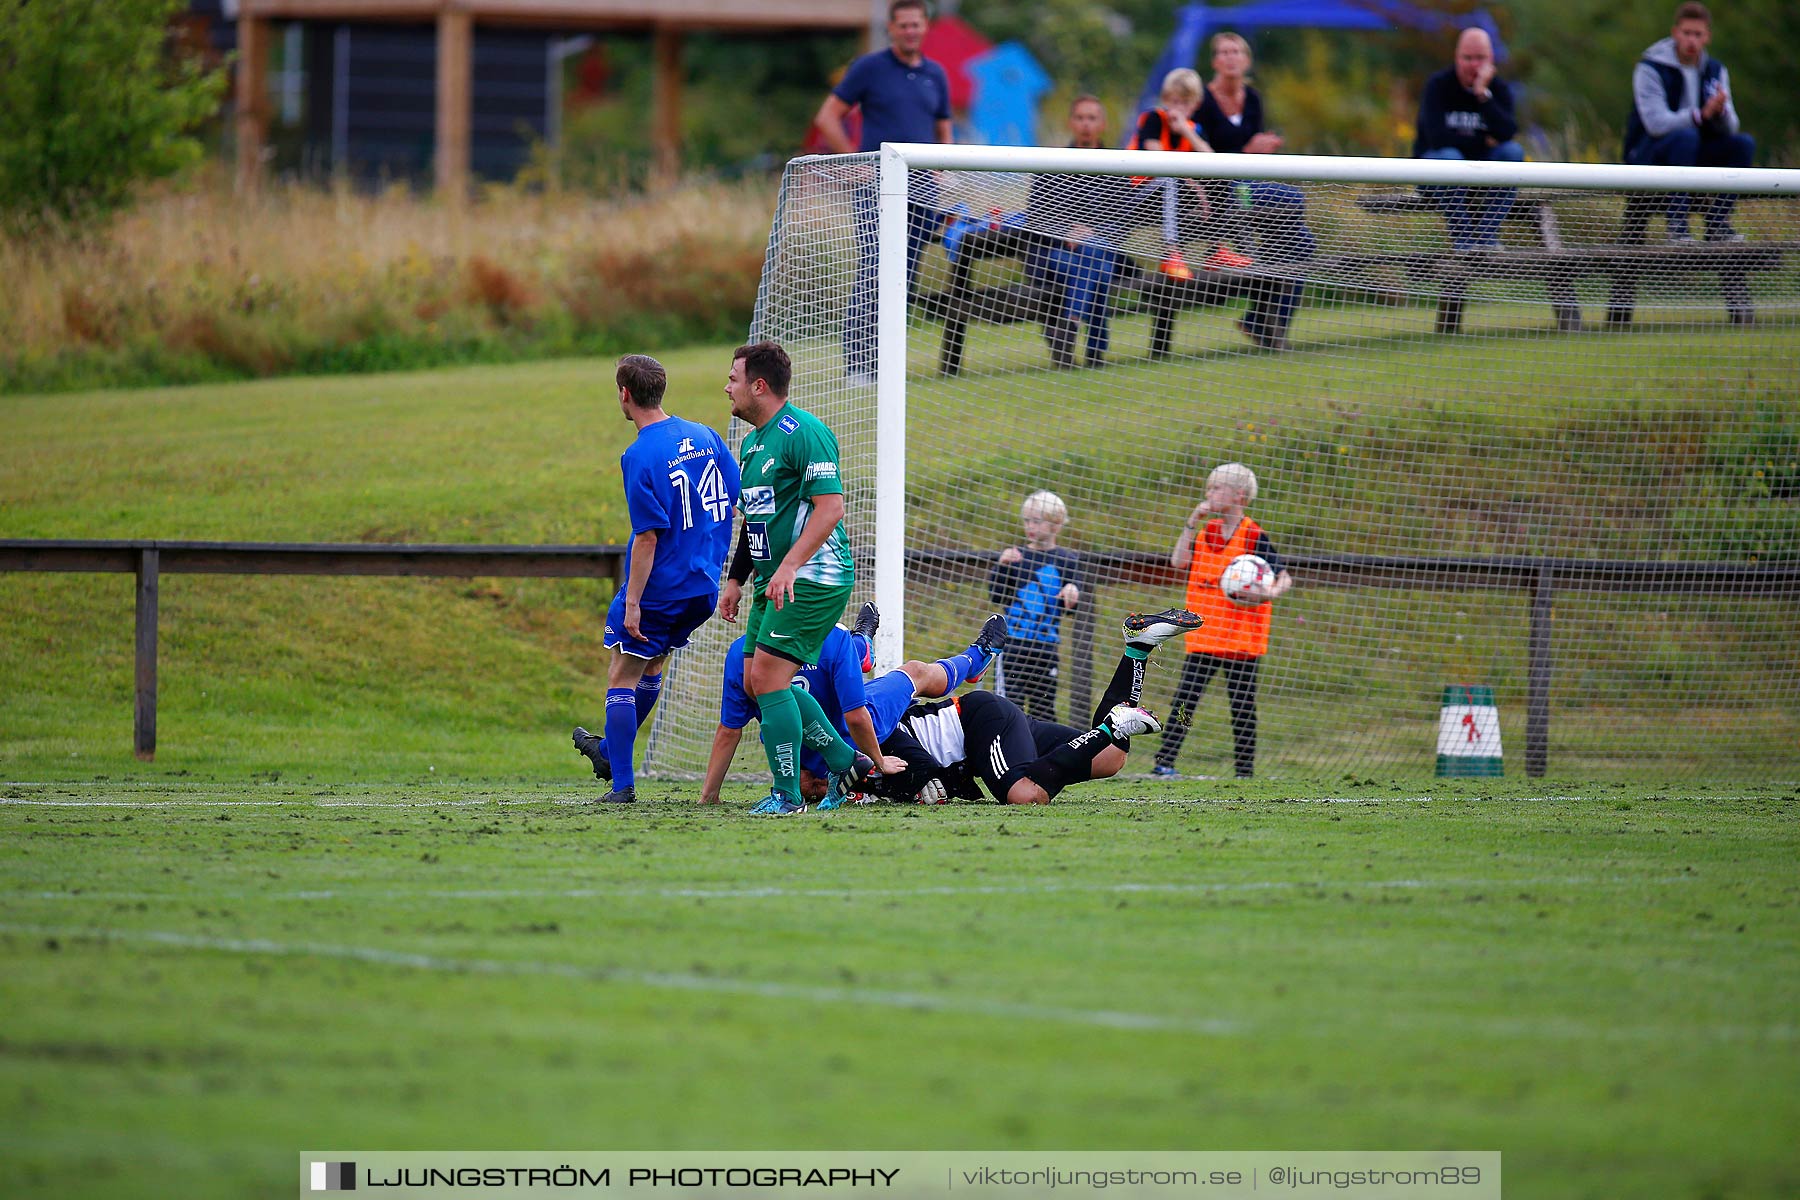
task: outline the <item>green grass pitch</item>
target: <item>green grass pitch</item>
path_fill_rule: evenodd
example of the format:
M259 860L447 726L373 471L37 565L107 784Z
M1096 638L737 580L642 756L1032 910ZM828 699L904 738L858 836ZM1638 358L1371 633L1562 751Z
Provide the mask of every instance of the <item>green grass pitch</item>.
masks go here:
M1429 795L1356 779L1297 803L1269 784L1121 784L1076 788L1048 809L886 807L776 821L747 818L748 785L715 810L652 784L635 810L596 810L585 787L166 782L0 785L0 1195L289 1195L296 1149L996 1148L1499 1149L1510 1197L1780 1197L1800 1192L1800 1069L1793 1004L1800 995L1800 798L1779 787L1708 798L1615 785L1580 797L1535 796L1521 784L1444 782Z
M695 809L692 785L647 784L636 810L599 812L568 726L601 713L606 683L596 615L610 593L594 581L163 577L158 760L132 759L131 581L126 576L0 575L0 1197L292 1196L295 1152L304 1149L1499 1149L1510 1197L1786 1197L1798 1194L1800 799L1793 784L1792 711L1758 712L1767 760L1707 773L1672 788L1660 766L1620 783L1429 780L1429 766L1231 782L1117 783L1073 789L1046 810L886 808L766 822L743 815L759 791L734 784L724 809ZM615 461L630 434L612 406L609 363L567 363L4 400L0 405L0 536L298 541L597 542L624 540ZM1254 359L1204 342L1236 339L1223 318L1183 322L1187 363L1248 387L1330 378L1338 402L1466 363L1480 342L1359 347L1348 376L1321 353ZM674 411L722 425L726 345L668 354ZM1619 356L1685 352L1655 331L1581 343L1596 378ZM1037 335L1023 326L972 339L969 381L979 404L1001 403L984 356ZM1349 736L1372 718L1348 701L1307 737ZM1670 623L1671 670L1714 669ZM1755 332L1772 353L1792 353L1795 327L1770 321ZM1219 712L1194 738L1224 762L1228 734ZM1158 369L1121 362L1108 377L1155 384ZM1370 690L1322 665L1313 685ZM1646 740L1685 716L1648 711ZM1746 382L1734 399L1789 411ZM1436 697L1408 717L1429 732ZM1270 751L1298 736L1269 722Z

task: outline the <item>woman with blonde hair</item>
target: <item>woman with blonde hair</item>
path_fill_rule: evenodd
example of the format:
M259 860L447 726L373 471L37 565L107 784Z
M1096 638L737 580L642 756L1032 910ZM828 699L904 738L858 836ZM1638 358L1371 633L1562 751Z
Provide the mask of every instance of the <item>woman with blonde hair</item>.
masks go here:
M1213 75L1195 112L1194 123L1214 151L1222 153L1274 153L1282 149L1283 138L1264 129L1264 110L1259 92L1247 82L1253 60L1247 40L1234 32L1220 32L1211 39ZM1314 256L1318 246L1305 221L1305 195L1298 187L1266 181L1248 181L1239 187L1239 202L1250 211L1250 223L1259 237L1258 256L1268 264L1297 262ZM1275 283L1263 288L1238 326L1246 336L1264 349L1285 349L1287 331L1302 294L1304 283Z
M1211 38L1213 76L1206 86L1194 119L1207 141L1217 153L1274 153L1283 146L1283 138L1264 130L1262 101L1259 92L1247 82L1252 66L1252 54L1247 41L1236 33L1222 32Z

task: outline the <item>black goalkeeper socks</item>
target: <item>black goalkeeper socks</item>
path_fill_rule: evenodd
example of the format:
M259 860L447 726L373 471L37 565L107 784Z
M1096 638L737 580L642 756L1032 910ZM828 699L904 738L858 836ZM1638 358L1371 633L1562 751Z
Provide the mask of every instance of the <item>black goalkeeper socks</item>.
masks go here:
M1092 779L1092 761L1103 751L1115 745L1125 745L1124 741L1115 737L1110 728L1100 726L1080 735L1057 747L1027 766L1024 773L1053 798L1067 785Z
M1115 706L1125 704L1136 707L1140 704L1147 661L1147 657L1140 657L1128 649L1122 656L1093 716L1093 723L1096 727L1102 724Z

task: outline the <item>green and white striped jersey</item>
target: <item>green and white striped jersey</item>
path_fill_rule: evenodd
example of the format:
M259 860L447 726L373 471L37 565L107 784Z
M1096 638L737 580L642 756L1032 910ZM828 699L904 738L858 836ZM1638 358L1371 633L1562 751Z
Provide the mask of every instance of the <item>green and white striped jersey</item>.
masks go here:
M755 578L759 588L766 585L803 530L813 510L812 497L843 493L837 437L821 420L789 402L779 409L763 428L751 431L740 449L742 484L740 505L744 513ZM854 563L845 526L840 520L828 538L797 572L797 578L827 587L854 583Z

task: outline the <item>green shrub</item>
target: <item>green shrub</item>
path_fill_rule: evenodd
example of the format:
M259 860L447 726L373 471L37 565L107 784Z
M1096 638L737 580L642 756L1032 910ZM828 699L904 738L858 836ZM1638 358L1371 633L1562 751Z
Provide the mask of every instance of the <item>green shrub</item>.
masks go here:
M188 133L213 115L224 90L224 72L206 69L197 58L177 51L166 36L171 19L187 7L182 0L108 0L104 2L0 0L0 217L16 226L88 222L125 206L140 182L171 175L200 161L203 148Z

